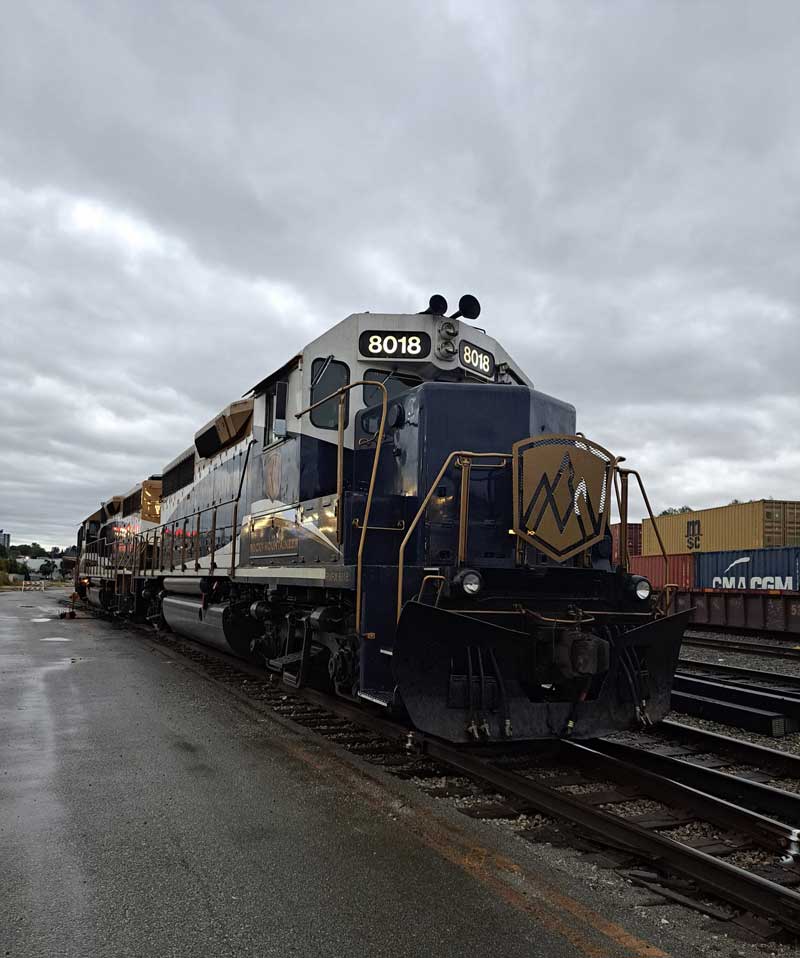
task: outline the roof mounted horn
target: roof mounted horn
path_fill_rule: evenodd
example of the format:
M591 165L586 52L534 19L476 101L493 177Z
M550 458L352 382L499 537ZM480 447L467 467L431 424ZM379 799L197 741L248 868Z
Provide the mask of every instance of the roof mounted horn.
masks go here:
M434 294L430 297L428 309L420 312L419 315L430 315L443 316L446 312L448 305L446 300L441 294Z
M469 319L477 319L481 311L481 307L477 298L469 294L464 294L459 301L459 309L448 318L454 319L462 317Z

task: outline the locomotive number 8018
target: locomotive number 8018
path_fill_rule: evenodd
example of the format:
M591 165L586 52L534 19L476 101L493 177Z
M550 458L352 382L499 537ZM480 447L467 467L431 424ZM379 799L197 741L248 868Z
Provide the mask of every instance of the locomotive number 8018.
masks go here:
M359 335L359 351L361 355L377 359L381 358L392 359L402 358L417 359L426 358L431 352L431 340L428 334L420 331L404 332L399 331L395 332L368 330Z

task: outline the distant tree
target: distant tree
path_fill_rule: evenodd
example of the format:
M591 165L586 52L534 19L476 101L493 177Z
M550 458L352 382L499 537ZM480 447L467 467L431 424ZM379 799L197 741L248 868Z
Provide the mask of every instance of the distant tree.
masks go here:
M47 560L41 564L38 571L40 576L43 578L51 578L53 573L55 570L55 563L49 560Z
M10 554L16 557L45 558L50 554L37 542L33 542L29 544L12 545L10 548Z
M670 507L663 510L659 513L659 516L666 516L690 513L694 511L691 507L685 505L680 507Z

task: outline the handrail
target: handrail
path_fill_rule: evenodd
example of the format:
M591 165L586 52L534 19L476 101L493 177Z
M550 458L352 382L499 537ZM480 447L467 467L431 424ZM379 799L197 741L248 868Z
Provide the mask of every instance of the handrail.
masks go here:
M355 622L356 633L360 634L361 622L363 557L374 491L388 408L388 391L383 383L367 380L360 380L342 387L323 399L302 410L295 415L296 420L333 398L339 396L337 451L337 531L340 535L339 542L341 546L341 533L343 517L343 470L344 448L344 421L343 417L344 395L357 386L369 385L379 387L382 392L382 401L381 416L364 513L357 555L356 572L356 599Z
M635 470L624 469L626 470L619 470L623 477L623 483L627 495L627 479L629 475L635 476L659 545L664 563L665 575L665 584L669 575L669 563L665 547L662 539L648 498L640 474ZM665 599L664 615L668 611L671 601L668 587L662 593Z
M512 458L512 454L495 452L485 453L457 450L449 454L419 507L417 512L409 527L407 532L400 545L398 559L397 606L397 620L399 621L402 608L404 557L406 547L422 515L426 509L435 489L455 457L467 457L471 460L475 458L500 458L506 461Z
M205 513L213 512L211 536L216 536L216 518L218 509L230 505L234 505L234 512L232 522L231 577L235 575L235 546L237 535L238 505L242 491L251 449L258 441L251 438L246 449L236 497L213 505L207 506L126 537L109 543L102 537L86 542L82 554L91 553L91 546L95 546L94 554L99 565L103 559L110 561L115 576L119 570L119 559L120 547L127 544L142 543L147 547L151 532L154 537L153 543L154 547L153 562L150 572L153 576L156 571L155 545L157 541L162 553L159 558L157 571L161 572L163 567L163 537L157 534L171 526L170 545L170 571L174 570L174 540L175 530L180 523L184 533L181 549L181 568L185 572L185 532L189 520L195 518L198 534L200 516ZM195 547L195 571L199 571L199 543ZM213 559L217 544L212 540L211 549L211 574L214 568ZM97 546L110 546L111 555L102 555Z
M416 601L421 602L425 587L428 582L437 580L440 582L436 592L436 597L433 605L437 607L442 591L447 580L445 576L438 574L428 574L423 577L418 593Z

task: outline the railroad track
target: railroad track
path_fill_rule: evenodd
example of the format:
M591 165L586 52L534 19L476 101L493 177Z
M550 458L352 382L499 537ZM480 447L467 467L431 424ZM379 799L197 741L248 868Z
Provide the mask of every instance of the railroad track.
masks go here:
M757 642L743 641L736 639L718 639L708 636L695 636L687 633L683 640L683 647L690 646L757 655L790 659L800 659L800 646L793 644L766 644Z
M800 936L800 870L794 856L800 855L800 795L769 785L779 774L800 777L800 759L667 721L657 728L658 748L649 737L638 744L610 740L562 741L546 749L525 744L461 747L418 733L402 723L311 689L290 689L256 666L185 639L139 629L168 654L190 658L204 675L243 699L317 733L393 775L412 781L433 797L454 798L474 818L517 818L535 813L565 823L600 846L652 870L627 872L633 879L665 896L719 918L736 921L757 933L772 936L782 929ZM744 760L773 769L753 778L719 770L727 762ZM715 763L692 761L699 748L712 748L722 757ZM738 910L741 914L700 899L697 889ZM743 866L749 855L756 865Z
M721 683L728 683L765 690L775 689L781 692L800 695L800 676L724 664L681 658L678 664L679 672L701 674Z
M679 712L772 736L781 736L800 730L800 678L754 669L739 668L722 665L681 660L675 676L672 697L673 708Z

